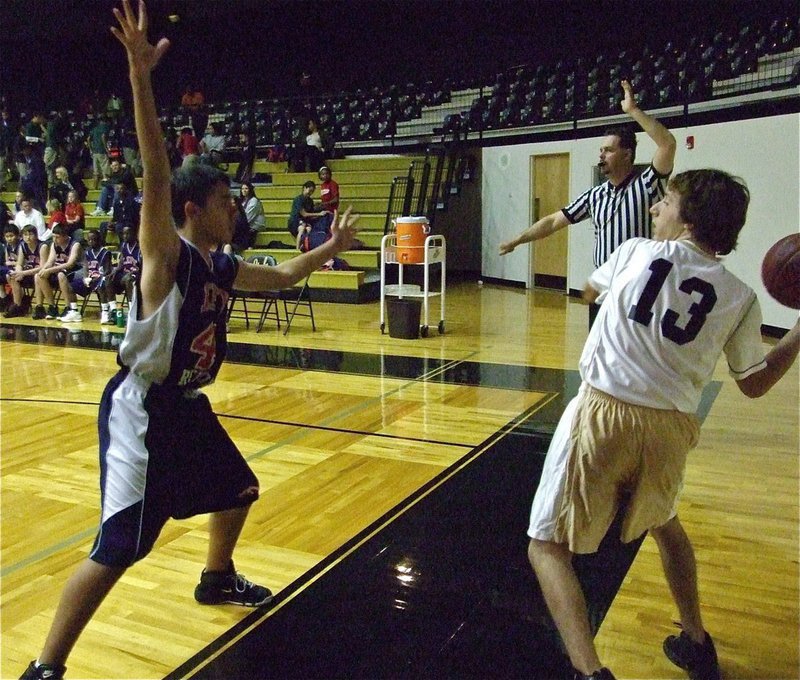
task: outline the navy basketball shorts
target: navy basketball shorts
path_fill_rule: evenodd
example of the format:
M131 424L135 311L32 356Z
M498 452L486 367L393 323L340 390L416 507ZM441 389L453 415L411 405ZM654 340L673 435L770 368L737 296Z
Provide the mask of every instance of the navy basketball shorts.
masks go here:
M88 284L85 282L84 278L76 277L71 281L72 290L77 294L85 297L97 289L105 277L101 277L91 278Z
M90 555L91 559L106 566L127 567L148 554L167 520L248 506L258 498L258 481L241 454L213 413L208 398L200 392L185 392L152 384L123 369L107 385L101 401L99 420L101 509L101 524Z

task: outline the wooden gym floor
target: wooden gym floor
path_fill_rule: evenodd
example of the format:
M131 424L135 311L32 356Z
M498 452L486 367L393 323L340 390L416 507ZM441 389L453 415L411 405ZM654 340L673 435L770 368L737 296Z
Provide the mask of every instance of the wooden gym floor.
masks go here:
M286 337L271 328L257 335L233 321L229 361L208 393L221 419L259 477L263 496L253 507L235 556L238 569L277 592L275 604L261 610L197 606L192 597L206 546L205 517L168 524L151 556L131 568L89 625L70 658L68 678L445 677L556 677L564 666L525 557L527 514L549 436L564 404L578 386L575 368L586 333L587 310L580 302L555 293L461 283L448 287L446 335L437 336L438 299L431 302L431 337L415 340L394 339L378 331L378 305L315 304L318 332L297 318ZM2 578L0 677L15 678L40 649L65 580L91 546L98 519L96 411L101 389L114 371L118 329L102 330L91 310L82 325L17 319L0 323ZM697 550L705 623L715 637L725 678L798 678L798 367L764 398L752 402L739 393L722 364L704 400L702 440L690 457L680 514ZM598 633L601 656L620 678L684 678L661 654L661 639L673 631L674 612L651 539L623 549L610 540L601 553L579 565Z

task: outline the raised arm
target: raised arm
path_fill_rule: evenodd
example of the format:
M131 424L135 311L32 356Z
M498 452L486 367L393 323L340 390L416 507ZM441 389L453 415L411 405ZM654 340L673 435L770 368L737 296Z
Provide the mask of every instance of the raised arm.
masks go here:
M170 167L156 108L151 79L151 73L169 46L169 41L164 37L154 45L147 40L147 14L144 1L140 0L138 18L133 13L129 0L123 0L123 10L113 9L120 28L112 27L111 31L126 49L132 90L135 125L143 166L142 197L139 238L143 258L147 264L142 273L141 283L142 299L141 318L146 318L159 306L174 284L176 268L180 250L180 241L174 227L171 212Z
M676 140L670 131L656 119L640 109L637 104L629 81L623 79L622 84L624 92L624 97L622 101L622 110L629 115L656 144L657 148L652 161L654 168L660 175L668 175L673 171L676 148Z
M562 211L558 211L540 219L522 232L515 238L509 241L501 243L499 247L499 252L500 256L510 253L519 245L544 238L569 225L569 221Z
M331 231L331 238L322 245L296 257L290 259L276 266L270 267L241 262L234 285L238 290L256 291L289 287L303 279L341 251L350 248L357 232L354 226L358 219L358 215L352 215L349 207L343 215L335 213Z

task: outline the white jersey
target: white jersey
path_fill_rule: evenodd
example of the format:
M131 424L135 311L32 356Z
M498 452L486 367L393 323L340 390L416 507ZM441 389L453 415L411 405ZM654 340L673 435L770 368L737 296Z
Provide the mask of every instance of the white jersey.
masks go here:
M711 381L718 357L724 350L731 375L738 381L766 367L760 332L762 316L754 291L726 270L718 260L707 255L689 241L655 241L635 237L624 243L613 253L608 261L591 275L588 283L601 294L598 301L602 306L585 345L580 362L580 375L590 385L628 403L662 409L674 409L689 413L696 413L703 388Z

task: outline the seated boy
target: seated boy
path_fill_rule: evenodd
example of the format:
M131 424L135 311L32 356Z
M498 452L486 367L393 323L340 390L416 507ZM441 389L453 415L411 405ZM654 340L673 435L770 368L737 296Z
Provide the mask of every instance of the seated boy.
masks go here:
M84 257L84 277L75 276L71 282L71 296L80 295L85 297L96 291L101 304L101 313L100 324L110 324L109 307L105 287L105 280L111 271L111 252L101 245L99 230L93 229L88 232L87 239L87 246ZM62 294L69 300L68 294L62 287Z
M39 241L37 227L30 224L22 227L22 240L18 254L15 270L7 275L8 281L11 286L14 300L19 300L21 305L24 287L33 289L34 303L32 319L45 319L45 314L41 290L35 283L36 276L49 256L49 244Z
M0 254L0 309L5 310L5 317L9 318L21 315L20 307L21 303L21 296L19 300L14 300L12 295L12 302L8 303L8 298L6 292L6 286L9 282L8 275L16 269L16 264L19 253L19 228L13 224L7 224L4 229L4 242Z
M46 320L58 318L58 310L54 300L54 288L59 287L67 303L64 313L59 319L64 322L78 322L82 320L81 315L77 308L76 296L71 287L70 283L81 267L83 252L81 244L70 237L66 226L59 224L53 227L53 242L47 260L35 277L35 284L47 304Z
M132 298L134 285L141 270L142 256L138 241L138 233L135 227L125 226L122 231L122 242L120 247L118 264L105 280L105 293L108 301L109 311L109 318L108 323L116 323L116 295L124 292L129 302Z

